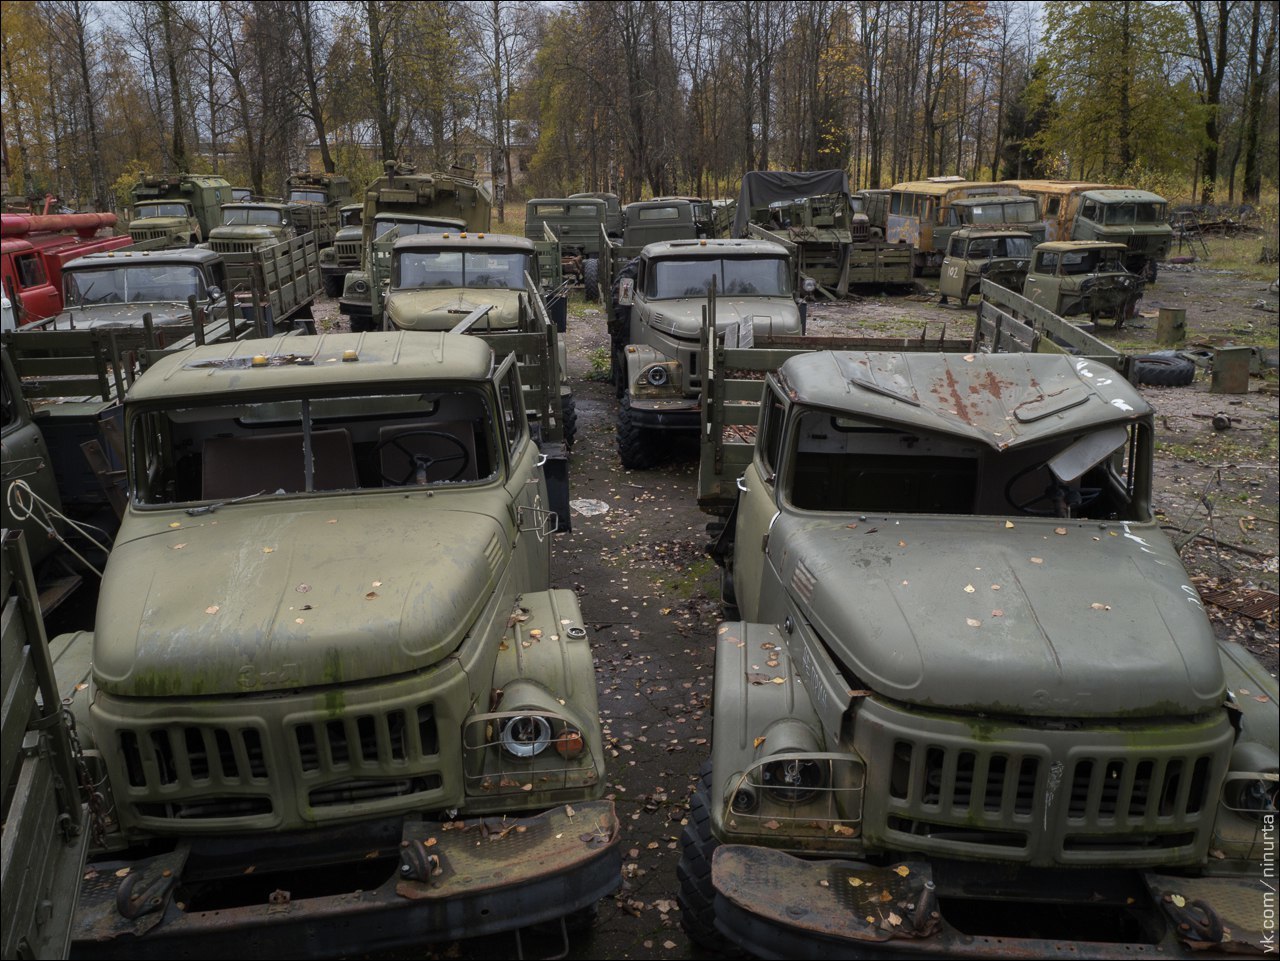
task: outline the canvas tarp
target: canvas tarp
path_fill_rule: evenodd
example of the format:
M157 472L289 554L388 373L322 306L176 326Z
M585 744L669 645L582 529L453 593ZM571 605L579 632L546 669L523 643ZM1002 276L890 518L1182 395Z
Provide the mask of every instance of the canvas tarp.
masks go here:
M848 175L844 170L834 170L799 172L791 171L754 171L746 173L743 178L737 206L733 230L733 237L744 237L752 208L764 207L776 202L833 194L849 195Z

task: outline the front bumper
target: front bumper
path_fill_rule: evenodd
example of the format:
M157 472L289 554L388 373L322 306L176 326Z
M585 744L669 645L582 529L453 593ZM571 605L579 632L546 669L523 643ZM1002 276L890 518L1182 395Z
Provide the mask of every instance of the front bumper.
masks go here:
M701 426L701 409L698 400L683 398L653 400L633 395L630 404L630 416L636 426L647 429L690 431L697 432Z
M927 861L909 861L881 867L839 859L805 860L760 846L726 845L717 849L712 860L717 930L757 957L805 959L856 958L1114 958L1118 956L1185 958L1262 952L1267 942L1264 927L1264 882L1258 877L1191 878L1136 871L1041 873L1014 880L996 864L983 869L950 864L938 871ZM1022 934L1036 923L1026 918L1072 908L1082 916L1070 923L1071 936ZM959 928L950 918L950 906L965 901L977 905L983 933L976 933L972 907ZM1092 927L1083 914L1088 911L1125 920ZM1010 919L1022 927L1008 928Z
M612 801L565 804L531 816L441 822L394 819L315 832L198 840L168 853L133 861L95 863L85 870L73 936L75 957L114 958L245 957L347 957L410 944L457 940L521 928L586 909L619 886L621 861L619 828Z

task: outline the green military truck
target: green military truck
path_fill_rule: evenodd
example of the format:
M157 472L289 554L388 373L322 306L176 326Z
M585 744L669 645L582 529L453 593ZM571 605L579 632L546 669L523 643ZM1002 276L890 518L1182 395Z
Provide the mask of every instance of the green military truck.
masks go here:
M791 269L785 249L765 240L674 240L650 244L641 250L634 276L623 279L610 322L611 366L613 382L620 401L616 435L620 460L627 469L646 469L656 465L671 452L673 435L695 436L700 426L702 369L699 365L699 336L707 322L707 299L712 297L717 332L747 347L757 338L800 334L804 326L791 283Z
M612 316L616 309L615 289L623 275L634 272L626 270L640 255L643 248L650 244L671 241L695 240L699 236L692 203L686 199L641 201L627 205L624 212L624 229L621 239L602 236L599 272L601 280L599 289L606 312Z
M622 207L618 195L610 192L586 192L572 194L566 199L573 200L588 199L601 200L605 205L605 216L604 225L606 233L611 237L620 238L624 224Z
M539 244L545 243L559 245L560 275L582 283L588 300L598 300L601 282L601 262L606 237L618 237L616 224L620 222L611 218L609 201L594 195L581 195L571 198L535 198L526 203L525 237ZM550 265L544 265L543 284L551 281Z
M221 223L208 232L209 248L221 254L244 253L290 240L299 235L296 218L299 208L293 205L267 201L225 204L221 213Z
M352 199L351 184L348 178L326 173L302 172L291 175L286 182L286 201L292 208L292 219L299 234L314 234L319 248L323 249L333 245L339 226L339 210Z
M1110 317L1115 327L1122 326L1126 318L1135 314L1144 286L1142 276L1125 269L1127 250L1125 244L1093 241L1053 241L1036 246L1021 292L1031 301L1060 316L1088 315L1095 325L1102 316Z
M1158 194L1128 187L1089 182L1016 180L1007 182L1038 201L1047 241L1079 240L1121 243L1126 247L1125 266L1128 271L1139 275L1148 283L1155 283L1159 262L1167 258L1172 244L1173 230L1169 222L1168 202Z
M341 294L346 274L359 268L361 253L363 204L347 204L339 210L339 226L331 245L320 251L320 267L326 296L336 297Z
M144 174L131 191L133 207L129 228L130 235L135 242L162 242L168 246L192 246L206 239L210 231L221 223L221 207L232 200L231 185L221 177L186 174L180 174L169 177L153 177Z
M383 314L386 329L464 332L484 339L500 357L510 353L517 358L524 395L524 407L539 448L547 458L544 467L551 493L551 503L564 531L570 526L568 470L566 456L576 437L577 421L575 399L566 377L567 363L565 342L550 317L536 279L538 274L536 246L526 238L494 234L412 236L395 240L389 257L376 259L390 266L386 285L378 274L376 287L385 291Z
M0 956L7 958L67 958L77 891L90 839L90 818L79 792L82 785L75 732L63 712L24 537L20 531L5 529L0 532L0 657L4 663L5 691L0 718L4 750L0 757L0 774L3 778L0 878Z
M1153 410L1114 369L1081 355L985 352L989 339L973 342L738 350L708 342L704 353L702 503L725 522L713 553L724 566L725 621L717 630L712 758L692 803L679 866L681 921L697 941L719 949L731 942L762 957L1194 956L1261 949L1267 939L1262 858L1277 802L1277 685L1240 646L1216 641L1199 596L1152 514ZM1019 299L988 282L983 297Z
M956 231L949 239L947 253L941 269L939 284L940 302L945 304L954 296L962 307L967 306L969 298L979 292L983 279L1020 293L1031 262L1033 237L1025 231L966 227Z
M868 215L853 209L846 172L839 170L809 172L755 171L744 175L734 225L734 236L749 236L773 240L786 246L794 260L797 288L803 289L807 280L812 282L813 290L830 299L846 297L852 285L908 285L912 283L910 252L899 245L883 243L883 237L873 237Z
M158 360L132 385L124 413L130 497L101 588L95 631L55 641L59 691L73 713L91 778L102 795L101 831L82 881L74 935L78 955L170 958L187 954L284 956L347 955L493 933L587 913L620 883L620 828L607 789L589 637L574 593L548 584L552 517L539 453L527 425L515 357L498 358L480 338L441 333L377 332L249 341L198 348Z
M382 327L380 291L374 290L371 281L375 241L394 229L400 237L458 231L483 232L489 229L492 201L489 189L475 179L474 172L455 167L448 172L417 174L415 165L387 161L385 174L371 183L365 192L361 228L361 256L359 269L349 270L345 275L339 305L340 312L349 318L352 330L376 330ZM390 256L390 245L383 245L382 256Z

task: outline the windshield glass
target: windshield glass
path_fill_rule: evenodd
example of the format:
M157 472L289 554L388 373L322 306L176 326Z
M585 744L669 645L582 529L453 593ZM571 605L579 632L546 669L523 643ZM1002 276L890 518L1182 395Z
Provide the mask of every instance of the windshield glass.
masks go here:
M304 495L312 492L454 485L488 480L497 474L496 424L486 391L472 386L439 389L433 384L407 392L312 398L297 396L260 401L220 397L217 405L181 407L133 414L131 473L138 502L153 505L206 501L223 502L239 498Z
M164 264L160 265L134 265L70 271L66 273L66 298L68 305L84 307L96 305L147 302L174 302L185 303L192 294L202 301L206 296L203 275L196 267L182 264Z
M727 258L665 259L653 263L650 269L650 297L657 299L706 296L712 277L716 279L718 293L722 296L789 296L791 292L790 279L786 258L758 257L754 258Z
M247 188L231 188L231 194L232 200L236 202L246 201L250 199L252 195L251 189Z
M1154 224L1166 222L1166 205L1159 203L1123 203L1104 205L1104 223L1111 225L1140 224Z
M1114 272L1124 272L1125 269L1121 261L1121 251L1112 249L1073 251L1063 253L1061 263L1061 273L1068 275L1085 274L1099 271Z
M239 207L225 206L223 210L223 225L252 225L277 226L283 224L283 214L278 210L269 208Z
M995 224L1034 223L1037 219L1036 201L1029 199L1006 202L985 202L980 205L958 205L955 209L959 212L960 222L979 224Z
M189 211L185 204L179 203L136 204L134 213L135 219L166 217L189 217Z
M358 226L362 224L362 220L363 208L356 208L356 209L342 212L340 216L342 227L354 226Z
M507 251L472 251L440 250L436 251L403 251L398 254L396 276L393 285L396 289L447 287L489 288L518 290L525 288L524 279L525 273L530 270L529 256L523 253Z
M969 242L966 259L999 258L1030 258L1032 249L1030 237L987 237L974 239Z
M323 191L302 189L295 188L291 190L288 198L290 202L323 204L327 203L327 197Z
M438 235L453 231L459 231L464 229L461 225L444 222L402 221L401 220L377 218L375 222L375 239L380 238L395 227L399 227L398 237L404 237L414 235Z

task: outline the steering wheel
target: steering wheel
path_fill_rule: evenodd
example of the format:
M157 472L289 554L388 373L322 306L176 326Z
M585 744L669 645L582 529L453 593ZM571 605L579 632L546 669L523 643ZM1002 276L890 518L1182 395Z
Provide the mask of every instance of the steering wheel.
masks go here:
M1076 487L1060 482L1050 469L1047 462L1033 464L1014 475L1005 486L1006 501L1018 512L1032 516L1069 518L1073 516L1073 510L1091 504L1101 496L1103 488L1099 487ZM1040 470L1048 472L1050 481L1040 493L1025 497L1018 501L1013 500L1013 489L1020 480ZM1035 505L1042 503L1047 506L1039 509Z
M397 434L379 443L374 450L381 464L381 455L384 450L393 448L405 456L409 463L409 468L402 477L396 478L381 472L381 479L387 484L395 486L406 486L412 483L426 484L426 472L436 465L458 461L458 467L444 480L455 481L465 472L470 463L470 455L465 445L458 437L440 430L418 429ZM433 437L447 442L456 448L456 452L437 457L411 450L403 442L416 437Z

